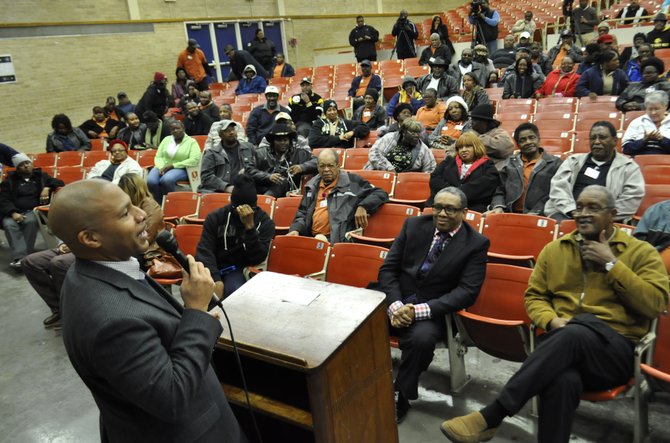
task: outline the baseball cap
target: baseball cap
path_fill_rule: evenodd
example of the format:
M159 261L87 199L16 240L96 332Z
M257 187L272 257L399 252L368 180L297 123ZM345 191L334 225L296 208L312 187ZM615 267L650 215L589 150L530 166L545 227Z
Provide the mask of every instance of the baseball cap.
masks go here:
M313 84L312 83L312 79L309 77L304 77L300 80L300 84L305 83Z
M264 94L275 94L279 95L280 93L279 89L276 86L270 85L266 87Z
M529 32L525 31L520 34L520 38L528 38L528 40L531 36Z
M372 66L370 61L366 59L360 62L361 67L362 66L367 66L371 67Z
M291 115L285 112L280 112L276 114L275 121L277 121L281 119L289 120L292 121Z

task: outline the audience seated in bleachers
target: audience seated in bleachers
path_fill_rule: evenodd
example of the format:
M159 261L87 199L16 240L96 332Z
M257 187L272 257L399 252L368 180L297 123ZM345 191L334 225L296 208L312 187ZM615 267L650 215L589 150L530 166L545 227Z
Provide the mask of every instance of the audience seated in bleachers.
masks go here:
M544 214L559 221L572 218L576 199L584 188L590 185L598 185L605 186L614 195L617 214L613 217L617 220L625 220L635 214L641 202L645 192L645 183L639 167L632 159L616 152L617 138L616 130L610 122L604 121L595 122L590 131L590 153L576 154L569 156L559 168L551 182L550 197L545 206Z
M345 241L345 234L350 231L367 226L369 215L373 214L379 207L388 201L388 196L385 191L372 185L358 175L340 170L340 162L336 153L330 149L325 149L319 153L317 161L318 174L306 184L300 205L287 235L320 236L332 244Z
M363 169L372 170L392 171L396 173L409 172L433 172L436 166L436 161L430 149L421 141L422 127L421 123L412 118L407 118L400 125L400 131L389 133L378 139L369 150L369 160Z
M150 171L147 177L148 187L152 195L157 202L162 202L165 194L176 191L177 182L188 180L186 167L196 167L200 164L201 152L197 141L186 134L182 122L173 120L170 124L171 135L162 140L158 149L154 161L154 166Z
M117 120L107 117L103 108L99 106L95 106L92 111L93 117L83 122L79 127L88 137L89 139L102 138L100 139L115 138L118 132L122 128L123 124Z
M251 112L248 118L246 126L246 132L249 142L257 146L263 138L270 130L274 124L275 118L277 113L282 112L290 113L291 110L279 104L279 89L275 86L270 85L266 87L265 92L266 103L256 106Z
M457 140L465 130L464 126L468 119L468 111L469 107L461 96L456 96L449 98L446 102L446 109L444 115L431 134L428 139L430 148L435 149L446 149L447 155L452 156L456 155L454 146Z
M449 156L442 162L438 166L431 175L430 182L431 194L425 206L432 206L436 193L448 186L459 188L467 196L468 204L468 209L479 212L484 212L490 204L494 194L500 183L500 175L494 163L486 156L486 149L477 135L471 132L465 132L455 143L456 156Z
M101 160L95 164L86 176L87 179L96 178L104 179L113 183L118 184L122 176L129 173L133 173L142 176L143 170L136 160L128 155L128 145L120 140L116 139L110 141L108 145L108 149L110 153L109 159Z
M275 226L269 215L257 206L257 195L253 179L243 174L236 177L232 185L231 203L210 213L205 220L201 237L197 247L196 258L208 268L215 283L214 291L219 299L224 299L245 283L244 267L257 265L265 260L269 252L271 241L275 234Z
M354 146L354 142L356 138L364 138L369 134L370 128L363 123L350 120L339 117L337 103L333 100L325 100L323 104L324 115L313 122L309 136L309 144L311 148L328 147L336 147L349 148Z
M645 108L645 98L653 91L663 91L670 95L670 83L660 75L665 71L665 65L663 61L658 58L652 56L645 59L641 64L641 72L642 76L641 81L629 83L627 87L621 92L615 103L617 109L623 112L642 110Z
M417 80L417 88L424 97L424 102L427 89L435 89L438 99L443 100L458 94L458 82L451 76L447 73L448 63L445 59L438 57L429 62L431 73L424 75Z
M379 94L374 88L370 88L365 92L364 99L364 104L355 110L352 120L366 124L371 130L375 130L379 127L385 124L386 118L386 112L382 106L378 102L379 98Z
M49 203L56 188L64 186L63 181L52 177L47 173L38 168L34 168L32 160L26 154L20 153L12 157L12 163L16 170L10 173L7 178L0 183L0 217L2 221L2 228L9 243L11 260L10 267L17 271L21 271L21 260L34 250L37 233L39 229L36 215L32 212L35 207Z
M84 132L79 127L73 127L69 117L64 114L56 114L53 118L51 124L53 131L48 134L46 142L46 152L81 151L87 151L91 150L91 144L90 140Z
M537 126L531 123L521 123L514 132L514 139L520 151L507 158L500 172L501 183L496 191L490 204L488 213L498 213L507 212L540 215L544 215L544 207L549 197L551 180L562 163L561 159L544 151L541 145L540 131Z
M669 100L667 91L660 90L647 93L644 99L645 114L633 120L629 125L624 134L622 142L623 153L632 156L650 154L670 154L670 117L667 110Z
M233 188L232 184L240 172L255 163L254 145L249 142L240 140L237 134L237 123L231 120L221 120L219 128L219 135L220 143L212 145L204 151L201 164L201 183L197 192L206 193L216 193L231 192Z
M604 95L619 95L628 85L628 79L625 73L619 66L619 56L615 51L609 50L604 52L599 53L596 59L596 65L581 74L575 93L577 97L588 97L593 98ZM604 83L603 78L609 79Z
M495 163L498 170L502 168L505 160L513 153L514 147L514 143L512 139L506 131L500 127L500 122L494 118L494 108L489 104L484 104L470 110L471 128L479 137L486 149L487 156Z
M294 194L299 194L303 176L317 173L316 160L308 146L296 146L297 134L294 127L284 123L276 123L266 137L269 144L266 148L257 148L254 153L255 161L249 163L246 167L246 172L256 183L257 194L269 195L277 198L286 196L290 192Z

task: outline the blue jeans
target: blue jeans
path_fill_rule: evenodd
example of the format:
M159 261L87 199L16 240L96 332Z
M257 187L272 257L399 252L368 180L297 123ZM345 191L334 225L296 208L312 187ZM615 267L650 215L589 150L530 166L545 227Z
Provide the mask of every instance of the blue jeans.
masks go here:
M155 167L150 170L147 180L148 187L155 200L160 204L162 203L163 196L170 192L174 192L176 189L176 183L179 181L183 181L188 180L186 169L180 168L171 169L163 175L161 176L159 172L159 168Z
M231 294L242 286L246 281L242 269L238 269L227 274L223 277L224 287L224 292L223 297L226 298Z

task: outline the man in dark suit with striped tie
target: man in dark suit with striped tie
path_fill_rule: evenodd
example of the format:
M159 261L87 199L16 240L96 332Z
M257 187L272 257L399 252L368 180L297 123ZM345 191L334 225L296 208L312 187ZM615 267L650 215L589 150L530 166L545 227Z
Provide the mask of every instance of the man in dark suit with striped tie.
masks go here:
M215 286L208 269L188 255L190 275L185 273L181 288L183 307L155 282L141 271L136 257L149 247L145 212L132 204L128 196L117 186L109 182L94 179L70 184L61 190L50 208L49 226L68 246L77 258L67 275L61 293L61 311L65 347L74 368L90 390L100 410L100 429L102 442L247 442L242 432L210 364L213 348L222 331L221 323L206 311Z
M467 210L467 198L462 191L454 187L447 187L436 193L433 215L410 218L406 220L400 233L394 242L379 273L379 287L387 296L388 311L393 333L400 336L399 346L402 354L395 383L397 421L401 421L409 410L409 400L418 399L418 380L421 373L427 369L432 359L436 342L445 336L445 315L469 307L474 303L484 281L489 241L463 220Z

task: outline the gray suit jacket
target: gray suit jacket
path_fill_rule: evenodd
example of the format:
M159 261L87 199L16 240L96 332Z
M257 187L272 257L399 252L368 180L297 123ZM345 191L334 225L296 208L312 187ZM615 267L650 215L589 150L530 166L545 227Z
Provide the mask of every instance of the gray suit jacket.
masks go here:
M62 289L61 306L64 343L73 366L91 392L100 410L101 438L102 442L233 442L246 441L232 412L210 363L213 347L222 330L218 321L210 315L196 310L184 309L153 280L139 281L117 271L87 260L77 259L69 271Z

